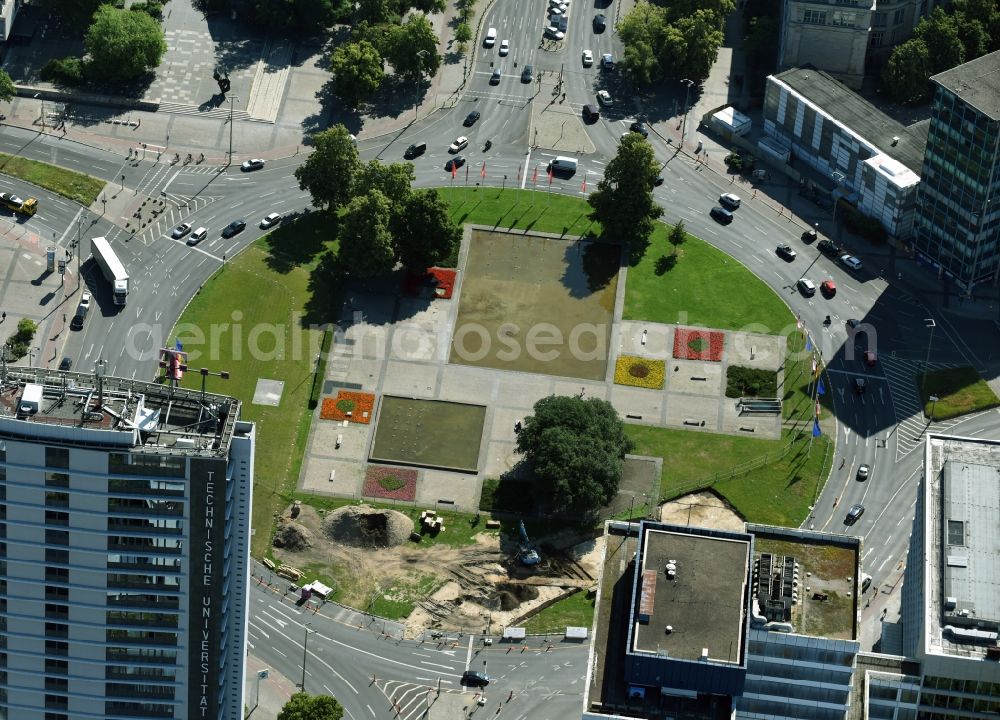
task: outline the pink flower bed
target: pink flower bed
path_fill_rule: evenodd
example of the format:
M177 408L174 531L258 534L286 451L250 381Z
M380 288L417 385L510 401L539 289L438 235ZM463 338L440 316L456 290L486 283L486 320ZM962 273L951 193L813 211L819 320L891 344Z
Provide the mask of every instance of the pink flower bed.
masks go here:
M416 469L379 466L369 466L367 470L362 494L366 497L370 497L409 501L415 500L417 473Z
M702 360L716 362L721 362L724 343L724 333L717 331L710 331L678 327L674 335L673 357L677 359Z

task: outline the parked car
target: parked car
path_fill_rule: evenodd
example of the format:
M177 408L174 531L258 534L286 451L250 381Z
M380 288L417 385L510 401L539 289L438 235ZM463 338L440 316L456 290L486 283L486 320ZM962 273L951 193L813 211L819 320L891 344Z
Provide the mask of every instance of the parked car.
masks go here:
M188 237L187 243L190 247L196 245L207 237L207 228L203 227L199 227Z
M282 217L279 213L270 213L263 218L260 223L260 228L267 229L272 227L280 222Z
M453 154L458 152L463 149L468 145L468 138L464 136L460 136L448 147L448 152Z
M851 506L845 518L845 525L852 525L864 514L865 510L864 506L860 504L856 504Z
M837 289L835 282L831 279L827 279L822 282L820 288L823 295L828 298L832 298L836 295Z
M465 686L476 687L485 687L490 683L491 678L483 672L467 670L463 674L461 680L461 684Z
M796 258L797 254L788 244L781 244L777 246L775 251L777 256L782 258L790 262Z
M587 49L582 52L582 63L584 67L588 67L592 66L594 58L591 50Z
M801 240L807 244L813 242L817 239L817 233L815 229L808 229L801 234Z
M508 40L502 40L498 53L500 56L504 56L508 55L510 47Z
M863 464L858 467L856 478L860 481L864 481L868 479L870 474L870 466L867 464Z
M734 210L739 208L741 204L741 198L733 193L725 193L719 196L719 202L725 207L731 210Z
M452 172L463 166L465 163L464 157L460 155L456 155L456 156L450 159L446 162L445 167L446 171Z
M565 39L565 33L554 26L550 25L544 29L544 35L549 38L559 41Z
M812 281L806 278L800 278L797 282L797 286L802 295L809 297L815 296L816 286Z
M603 69L610 70L614 69L614 62L613 57L611 53L604 53L601 57L601 65Z
M530 64L523 66L521 77L521 81L524 83L528 83L532 81L533 77L533 66Z
M91 303L92 298L91 293L87 292L83 292L80 299L79 306L85 308L83 309L89 310Z
M480 111L471 111L466 117L463 123L464 127L470 127L476 123L480 119L481 115Z
M835 258L838 257L842 254L841 247L831 240L827 239L823 239L818 243L817 247L822 254Z
M722 224L728 224L732 222L733 218L733 214L728 210L719 206L714 206L710 212L710 216L718 222Z
M261 169L265 166L265 159L251 159L243 162L241 166L241 171L251 171Z
M599 103L604 106L609 106L613 104L613 100L610 94L607 90L600 90L596 93L596 97Z
M243 231L247 225L244 219L239 219L233 221L223 229L221 235L225 238L230 238Z
M607 24L605 15L601 14L597 14L594 18L593 23L593 28L595 33L602 33L606 30Z
M191 231L192 227L189 223L181 223L173 229L171 234L172 238L176 239L180 239L186 235Z
M862 261L858 258L848 254L840 255L839 262L846 267L851 270L857 271L861 269L863 265Z

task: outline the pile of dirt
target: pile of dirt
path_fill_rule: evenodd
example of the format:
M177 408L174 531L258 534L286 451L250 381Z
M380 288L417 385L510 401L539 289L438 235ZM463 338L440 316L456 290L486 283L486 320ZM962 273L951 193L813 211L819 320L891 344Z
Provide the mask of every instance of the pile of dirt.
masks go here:
M322 524L323 530L328 537L342 544L364 548L386 548L403 544L414 529L414 522L404 514L391 510L374 509L366 505L344 507L331 512Z
M285 521L280 523L273 540L273 545L278 548L282 548L294 552L299 552L313 546L313 534L309 529L296 522Z
M537 587L527 585L511 584L504 583L497 585L495 594L493 597L493 602L498 604L501 611L512 611L519 607L522 603L532 601L538 599L539 595L539 591Z

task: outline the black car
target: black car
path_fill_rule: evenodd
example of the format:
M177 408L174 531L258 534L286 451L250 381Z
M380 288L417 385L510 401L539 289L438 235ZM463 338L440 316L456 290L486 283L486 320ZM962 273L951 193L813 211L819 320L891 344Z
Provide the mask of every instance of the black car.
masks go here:
M846 525L852 525L864 514L865 510L864 506L860 504L854 504L849 510L844 521Z
M605 15L601 14L597 14L594 18L593 23L594 33L602 33L606 30L607 24Z
M797 254L788 244L781 244L777 246L775 251L778 256L788 261L792 261L796 258Z
M66 371L72 369L72 359L69 357L63 357L58 367L60 371L61 370Z
M655 188L656 187L660 186L664 183L664 179L662 175L658 175L654 180L653 184Z
M463 156L458 155L446 161L445 167L446 171L451 172L461 167L465 164L465 160Z
M411 159L423 154L426 150L426 143L422 142L410 144L404 152L404 159Z
M480 119L481 115L480 111L471 111L466 117L463 123L464 127L470 127L476 123Z
M727 224L731 223L733 219L733 215L730 211L718 206L716 206L711 209L710 214L713 219L722 224Z
M490 683L491 679L489 676L482 672L469 670L463 673L460 684L471 687L485 687Z
M221 234L225 238L229 238L234 236L245 229L246 225L245 220L240 219L232 222L224 228Z
M648 138L649 131L647 127L642 121L636 121L631 124L629 128L630 132L641 134L644 138Z
M817 239L817 233L815 229L810 229L803 232L801 236L801 239L803 242L810 243Z
M532 81L533 77L533 66L530 64L523 66L521 77L521 81L524 83L528 83Z

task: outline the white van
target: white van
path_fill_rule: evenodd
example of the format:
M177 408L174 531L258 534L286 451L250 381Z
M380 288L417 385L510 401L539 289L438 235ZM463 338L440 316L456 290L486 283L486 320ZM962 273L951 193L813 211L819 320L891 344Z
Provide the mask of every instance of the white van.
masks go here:
M574 158L558 156L550 162L550 167L553 173L564 173L568 175L574 174L577 171L578 161Z
M493 47L495 44L497 36L497 31L495 27L490 27L487 32L484 42L484 47Z

